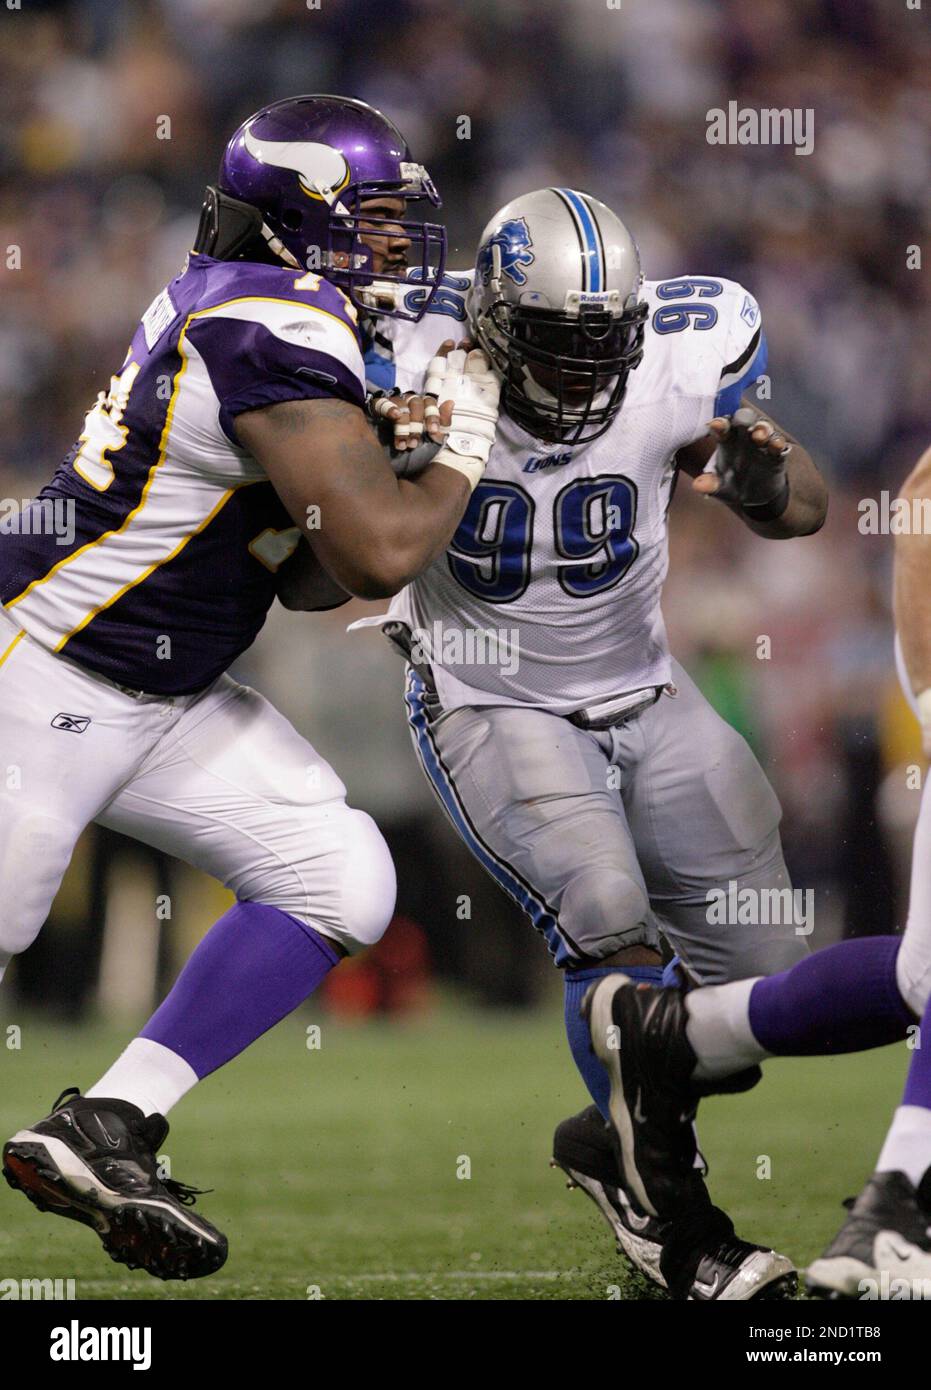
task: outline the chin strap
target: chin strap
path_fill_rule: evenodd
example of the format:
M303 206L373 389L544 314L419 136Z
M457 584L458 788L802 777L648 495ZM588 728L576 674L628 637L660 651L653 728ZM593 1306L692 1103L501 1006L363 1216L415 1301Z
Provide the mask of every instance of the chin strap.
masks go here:
M221 260L232 260L243 258L250 245L260 238L274 257L293 268L301 269L297 260L265 223L258 209L249 204L225 194L211 184L206 189L194 246L196 252Z

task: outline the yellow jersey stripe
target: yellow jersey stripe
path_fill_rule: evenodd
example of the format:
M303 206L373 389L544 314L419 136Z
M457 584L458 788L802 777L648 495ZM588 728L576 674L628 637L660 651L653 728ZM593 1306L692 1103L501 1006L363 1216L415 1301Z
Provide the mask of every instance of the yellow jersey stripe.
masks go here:
M357 350L361 353L357 330L333 312L305 302L274 296L243 295L208 308L193 312L185 325L185 333L191 319L209 315L236 304L252 302L291 304L313 313L328 317L345 329L350 335Z
M113 605L129 591L143 582L153 573L163 565L173 560L193 538L204 531L239 488L235 486L224 493L205 519L166 556L150 565L144 572L126 584L118 591L94 609L76 626L61 639L53 650L60 653L71 638L88 626L98 615ZM238 486L249 486L248 482Z
M172 391L160 440L158 456L151 467L138 504L126 516L120 526L105 532L61 560L45 575L32 581L23 592L7 602L6 608L14 606L28 597L35 589L51 580L60 570L94 548L102 544L108 539L124 532L144 507L157 471L164 461L175 407L182 378L186 369L188 360L183 351L183 340L187 327L188 320L179 338L178 349L181 359L181 363L175 375Z
M25 630L20 630L0 656L0 666L1 668L18 644L26 635Z
M159 444L158 457L151 467L138 504L129 512L120 525L105 532L56 563L45 575L33 580L24 590L6 603L5 607L10 608L20 603L39 587L54 578L62 569L93 549L126 531L145 506L157 471L165 459L176 405L182 380L189 360L184 350L184 342L192 320L210 315L236 304L250 302L285 303L328 317L340 325L350 334L357 351L361 352L356 331L344 320L327 310L295 300L272 296L254 296L243 295L189 314L179 335L177 347L181 362L174 378L172 391ZM86 624L89 618L65 637L65 642ZM116 600L118 594L101 606L100 611ZM149 576L151 568L141 578ZM129 587L140 581L136 579Z

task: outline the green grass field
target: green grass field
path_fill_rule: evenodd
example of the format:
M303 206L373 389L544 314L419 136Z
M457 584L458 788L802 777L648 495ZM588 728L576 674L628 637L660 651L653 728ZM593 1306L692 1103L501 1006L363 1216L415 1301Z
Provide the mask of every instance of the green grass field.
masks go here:
M0 1278L75 1278L78 1298L237 1299L305 1299L313 1285L328 1299L604 1299L613 1284L629 1299L660 1296L626 1271L595 1208L581 1192L566 1192L561 1174L548 1167L553 1126L586 1100L564 1044L559 1010L516 1016L446 1007L425 1022L350 1026L323 1021L321 1050L307 1050L305 1031L314 1014L297 1014L186 1098L174 1112L166 1146L175 1178L216 1190L201 1200L204 1212L230 1236L230 1261L213 1279L169 1286L111 1263L84 1227L36 1213L21 1195L0 1184ZM763 1083L750 1095L715 1099L702 1106L701 1135L712 1164L711 1190L747 1237L771 1243L804 1265L840 1224L840 1199L858 1190L872 1165L902 1082L907 1055L903 1047L851 1058L771 1063ZM95 1080L128 1035L102 1029L66 1030L37 1019L23 1023L22 1050L1 1052L0 1127L4 1136L45 1113L61 1088ZM771 1178L758 1178L760 1155L770 1158ZM471 1162L471 1177L459 1178L463 1155Z

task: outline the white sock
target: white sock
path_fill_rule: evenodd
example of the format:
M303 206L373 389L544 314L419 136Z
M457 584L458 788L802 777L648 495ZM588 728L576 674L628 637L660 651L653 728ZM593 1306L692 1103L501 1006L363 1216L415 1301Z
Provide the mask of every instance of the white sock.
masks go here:
M931 1111L921 1106L900 1105L896 1110L877 1163L877 1172L902 1171L916 1188L931 1164Z
M84 1094L88 1097L119 1099L135 1104L146 1115L154 1113L166 1114L198 1081L198 1075L183 1058L158 1042L143 1038L135 1038L99 1081Z
M695 1080L713 1080L741 1070L770 1056L759 1044L749 1026L749 997L756 979L747 979L719 986L700 987L687 993L685 1002L689 1018L686 1028L686 1035L699 1061L693 1074Z

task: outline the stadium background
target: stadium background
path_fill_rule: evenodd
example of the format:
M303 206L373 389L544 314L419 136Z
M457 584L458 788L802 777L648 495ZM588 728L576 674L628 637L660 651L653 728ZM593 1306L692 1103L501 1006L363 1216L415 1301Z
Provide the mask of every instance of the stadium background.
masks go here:
M931 209L931 66L926 13L872 0L621 0L475 0L466 7L433 0L322 0L317 10L295 0L34 1L0 19L0 247L22 247L22 269L0 271L0 496L34 496L78 433L83 415L120 361L137 316L177 269L190 244L202 193L230 131L256 106L301 91L334 91L366 98L395 118L442 190L453 267L468 264L487 215L516 193L553 181L587 188L619 211L637 235L647 277L716 272L741 280L759 297L770 343L771 412L809 446L831 482L830 519L817 539L775 544L758 541L717 505L678 494L672 512L672 563L664 606L673 649L721 711L751 739L782 798L786 853L797 886L816 890L815 942L902 927L909 835L918 805L902 769L920 758L916 733L894 683L890 605L891 540L859 533L858 501L894 490L931 438L931 295L927 273L907 268L907 248L925 238ZM277 610L236 673L272 698L337 767L355 803L370 811L386 833L399 866L401 918L374 960L337 971L330 1014L455 1012L466 1034L525 1005L551 1060L560 1057L558 981L541 942L457 843L415 766L401 713L401 665L375 634L344 634L360 604L310 618ZM162 990L224 903L216 886L111 836L86 834L43 937L11 972L2 1014L32 1009L94 1023L87 1036L116 1042ZM814 108L815 151L707 144L705 112L733 100L742 105ZM772 659L756 659L758 636L772 638ZM156 139L156 119L170 116L170 139ZM471 138L457 139L460 115L471 118ZM462 894L472 901L469 921L456 914ZM560 1072L571 1104L582 1093Z

